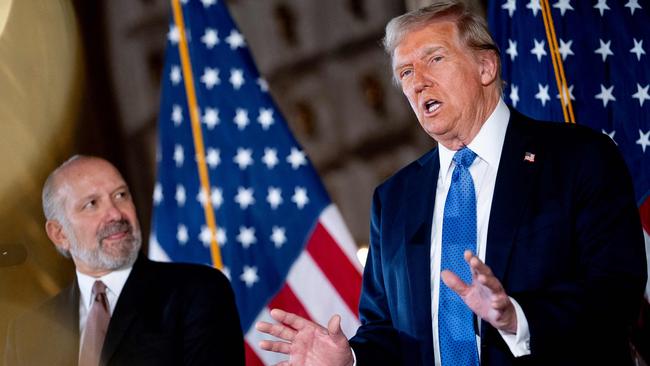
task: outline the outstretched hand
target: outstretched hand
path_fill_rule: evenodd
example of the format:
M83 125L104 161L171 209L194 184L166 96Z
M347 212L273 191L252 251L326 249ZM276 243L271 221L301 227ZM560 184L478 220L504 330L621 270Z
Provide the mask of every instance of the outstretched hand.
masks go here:
M500 282L494 275L489 267L470 251L464 251L464 258L470 267L472 275L472 284L467 284L463 281L454 273L448 270L441 271L441 277L445 285L446 285L459 295L465 303L477 316L486 321L496 328L511 333L516 333L517 325L516 315L514 306Z
M289 355L289 361L280 362L275 366L350 366L354 363L352 353L347 339L340 326L341 320L340 315L335 315L329 320L327 328L296 315L279 309L273 309L270 313L272 318L279 324L273 324L261 321L256 324L256 329L261 332L266 333L281 339L282 341L265 340L260 342L260 347L265 350Z

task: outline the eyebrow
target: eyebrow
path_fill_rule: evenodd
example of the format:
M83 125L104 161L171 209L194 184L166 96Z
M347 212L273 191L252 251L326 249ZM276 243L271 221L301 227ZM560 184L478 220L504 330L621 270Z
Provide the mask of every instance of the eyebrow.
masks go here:
M78 204L79 203L86 201L90 199L95 199L102 195L95 192L94 192L82 197L78 200ZM111 195L115 193L116 192L123 190L129 191L128 185L126 184L122 184L117 187L111 191Z
M127 184L122 184L115 189L112 191L115 192L121 190L126 190L128 191L129 189Z
M428 46L422 50L420 55L417 59L421 60L440 50L445 48L442 46ZM396 71L410 64L411 63L405 62L407 63L403 63L396 65L393 69L393 71Z
M73 202L71 202L72 206L75 210L81 209L85 204L87 202L90 200L96 200L99 195L95 194L97 193L94 193L81 197Z

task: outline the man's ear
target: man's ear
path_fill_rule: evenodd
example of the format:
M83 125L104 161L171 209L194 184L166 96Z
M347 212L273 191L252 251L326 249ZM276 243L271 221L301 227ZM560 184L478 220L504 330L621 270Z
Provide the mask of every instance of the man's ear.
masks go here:
M45 226L46 232L51 241L58 247L66 252L69 251L69 241L65 233L61 224L56 220L47 220Z
M499 69L498 57L495 51L491 50L482 50L478 52L478 59L480 70L480 79L483 86L487 86L494 82L497 78L497 74Z

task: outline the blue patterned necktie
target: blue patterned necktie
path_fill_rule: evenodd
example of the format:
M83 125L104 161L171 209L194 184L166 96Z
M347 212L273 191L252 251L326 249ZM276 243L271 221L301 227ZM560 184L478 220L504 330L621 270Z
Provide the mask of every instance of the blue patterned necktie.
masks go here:
M477 238L476 199L473 181L469 171L469 167L477 155L468 148L463 148L455 153L453 160L456 165L453 171L451 183L444 208L442 231L442 243L441 270L447 269L455 273L466 283L471 283L471 275L469 266L465 261L463 255L465 250L476 251ZM441 360L442 366L468 366L479 365L479 360L473 321L473 313L456 293L440 281L440 291L438 313L438 324Z

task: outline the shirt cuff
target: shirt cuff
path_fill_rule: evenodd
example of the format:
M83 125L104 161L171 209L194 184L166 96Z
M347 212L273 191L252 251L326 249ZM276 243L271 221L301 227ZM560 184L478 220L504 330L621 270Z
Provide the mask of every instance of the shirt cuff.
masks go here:
M499 330L501 336L508 346L511 352L515 357L519 357L531 354L530 347L530 334L527 320L521 306L511 296L510 299L515 308L517 323L516 333L514 334L505 331Z

